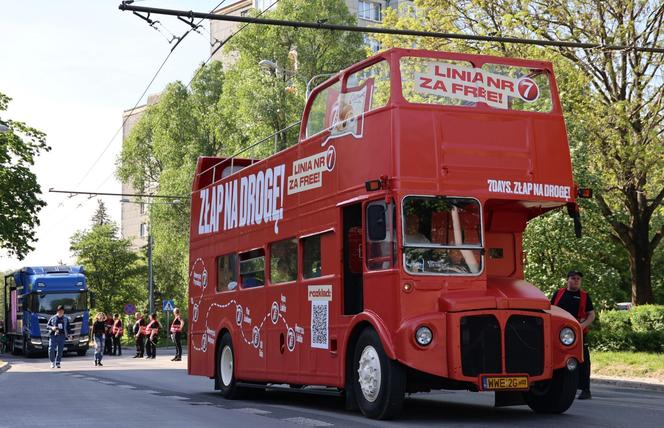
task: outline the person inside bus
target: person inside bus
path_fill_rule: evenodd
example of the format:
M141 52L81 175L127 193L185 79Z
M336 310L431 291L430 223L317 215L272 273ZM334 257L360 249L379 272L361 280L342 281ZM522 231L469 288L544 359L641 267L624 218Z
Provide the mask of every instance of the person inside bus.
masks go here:
M256 277L255 273L248 273L250 274L242 275L242 284L243 288L249 288L258 287L264 285L263 281L259 278Z
M274 272L271 273L271 283L281 283L285 282L294 281L296 277L295 269L292 269L291 266L286 257L281 257L276 264L276 268Z
M464 259L463 255L460 250L450 250L447 254L447 260L448 264L445 268L447 272L454 273L470 273L470 270Z
M418 215L414 214L410 214L406 216L406 225L405 244L414 244L423 243L427 244L431 242L425 235L420 232L420 220Z

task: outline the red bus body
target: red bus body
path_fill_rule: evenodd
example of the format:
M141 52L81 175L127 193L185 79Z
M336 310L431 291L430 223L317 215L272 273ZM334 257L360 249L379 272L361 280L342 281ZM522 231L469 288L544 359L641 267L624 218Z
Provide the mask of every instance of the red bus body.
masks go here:
M496 389L482 382L486 375L527 377L527 387L552 379L555 371L565 368L571 358L582 362L582 331L574 318L551 304L540 290L524 281L522 235L528 220L556 207L575 207L575 193L566 131L551 63L453 53L392 49L348 68L315 89L306 104L298 144L260 161L200 158L193 185L190 248L189 316L191 320L188 367L189 374L216 378L221 336L229 334L234 347L234 378L246 382L301 384L348 388L355 344L362 329L374 329L388 358L406 368L408 392L437 388ZM561 344L560 331L571 327L577 339L569 347ZM415 333L424 325L432 333L428 345L418 344ZM286 271L278 280L277 267Z

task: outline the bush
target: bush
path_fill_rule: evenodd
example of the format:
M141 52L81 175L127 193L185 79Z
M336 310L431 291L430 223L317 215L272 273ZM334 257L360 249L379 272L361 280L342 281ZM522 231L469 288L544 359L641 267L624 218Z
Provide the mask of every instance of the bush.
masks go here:
M643 305L628 311L603 311L599 313L595 326L589 335L589 342L592 349L602 351L625 351L648 352L664 352L664 306L650 305Z

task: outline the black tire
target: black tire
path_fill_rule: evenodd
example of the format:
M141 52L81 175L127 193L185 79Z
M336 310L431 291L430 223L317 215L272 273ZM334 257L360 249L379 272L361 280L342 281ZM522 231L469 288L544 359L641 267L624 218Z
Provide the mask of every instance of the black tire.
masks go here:
M406 380L404 368L396 361L389 359L385 353L378 334L372 328L367 328L360 334L353 353L352 380L352 385L357 404L363 414L368 418L384 420L391 419L399 416L403 408ZM360 362L364 355L365 359L376 361L376 368L365 363L365 375L372 377L370 370L380 368L379 376L373 373L373 378L377 384L374 389L367 388L367 392L363 391L360 381ZM379 381L374 378L379 377Z
M76 351L78 356L85 356L87 354L88 350L86 349L82 350L78 350Z
M216 372L217 380L220 390L222 396L227 399L234 399L239 398L241 392L241 388L237 386L237 381L234 361L236 361L234 350L230 334L224 333L220 342L217 353L217 368ZM231 370L230 376L227 376L228 370L222 370L222 359L225 351L230 353L231 363L230 372Z
M541 382L532 386L530 391L523 393L525 402L531 409L537 413L558 414L565 412L571 405L575 398L578 381L578 370L570 371L565 368L554 370L553 378L549 381Z

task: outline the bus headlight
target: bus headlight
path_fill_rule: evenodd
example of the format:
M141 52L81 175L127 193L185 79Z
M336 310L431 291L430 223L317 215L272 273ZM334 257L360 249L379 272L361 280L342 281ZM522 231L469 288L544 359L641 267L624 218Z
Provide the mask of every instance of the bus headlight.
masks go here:
M575 342L576 338L576 336L574 330L568 327L565 327L560 330L559 338L561 343L566 346L570 346Z
M421 346L426 346L430 344L432 340L433 336L431 329L425 326L420 326L416 331L415 338L417 343Z

